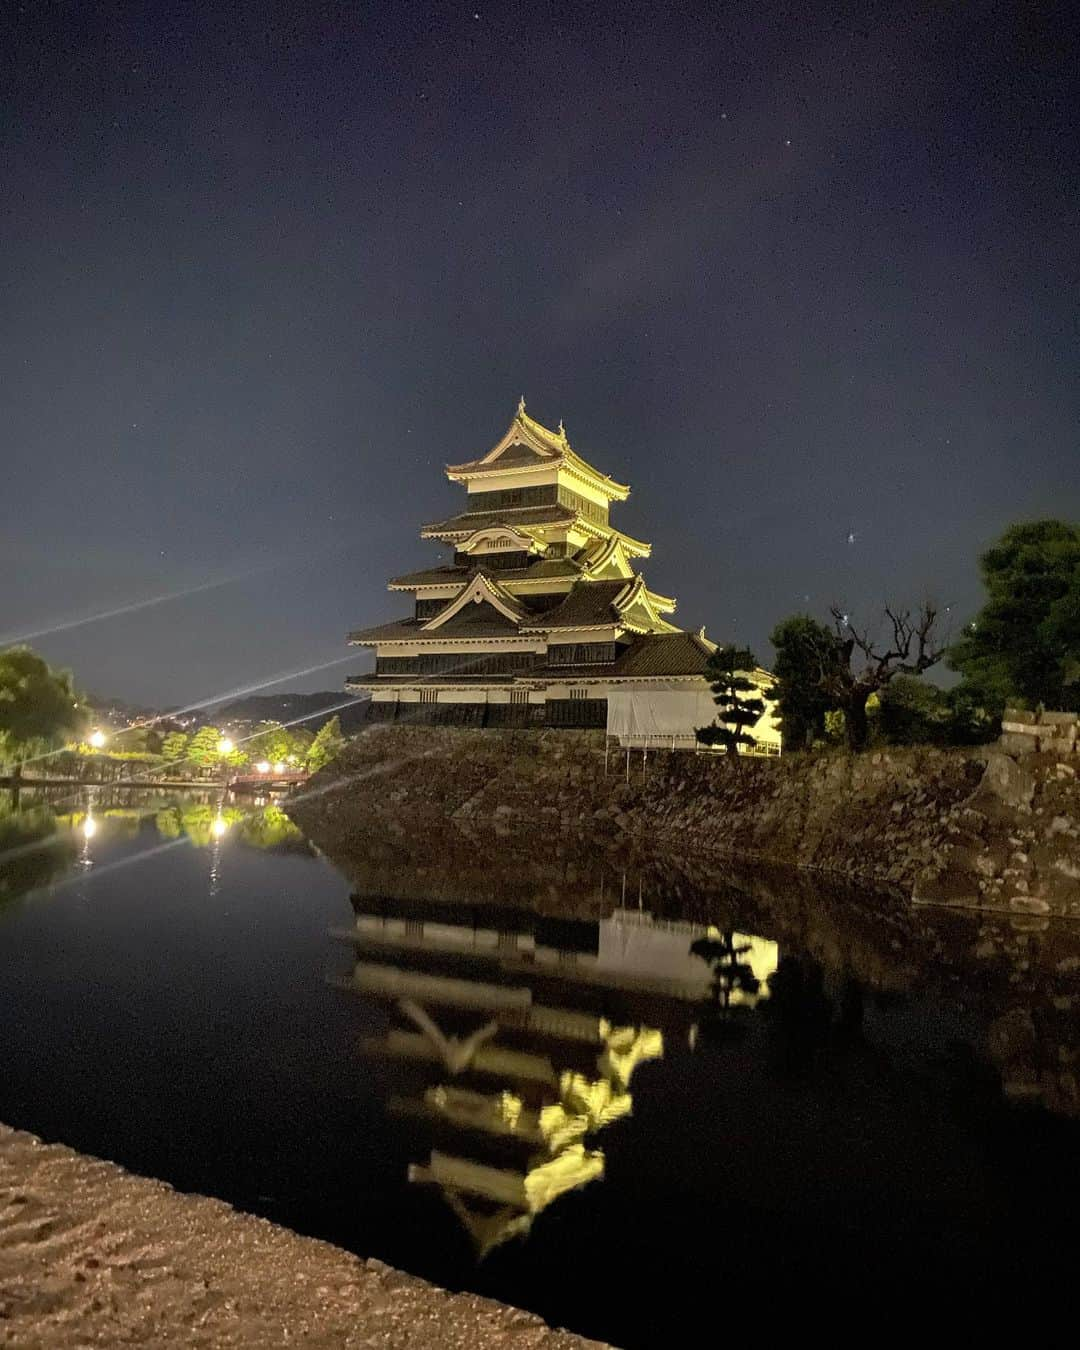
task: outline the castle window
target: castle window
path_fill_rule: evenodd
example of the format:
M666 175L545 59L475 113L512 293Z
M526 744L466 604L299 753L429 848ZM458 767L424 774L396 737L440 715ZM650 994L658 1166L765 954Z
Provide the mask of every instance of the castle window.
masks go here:
M570 688L569 695L572 700L584 700L588 698L588 690L585 688Z
M616 643L557 643L550 646L548 652L548 660L550 665L569 665L602 664L613 662L617 657Z
M432 689L420 689L420 703L425 704L432 704L438 702L438 690Z
M510 694L510 702L513 704L526 704L528 701L528 690L512 690Z

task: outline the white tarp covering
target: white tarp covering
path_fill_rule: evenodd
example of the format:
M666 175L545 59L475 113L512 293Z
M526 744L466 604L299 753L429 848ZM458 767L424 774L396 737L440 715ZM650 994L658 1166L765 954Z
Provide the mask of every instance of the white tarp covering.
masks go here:
M696 728L712 725L716 717L716 705L709 689L655 690L639 688L609 688L607 704L607 734L618 738L620 745L686 748L696 745ZM775 709L771 705L751 731L758 743L757 752L778 753L780 736L775 720Z
M676 744L694 743L696 728L712 724L716 714L716 708L710 691L694 689L673 691L611 688L608 692L607 715L607 733L618 737L621 744L643 744L647 736L650 743L659 746L675 737Z

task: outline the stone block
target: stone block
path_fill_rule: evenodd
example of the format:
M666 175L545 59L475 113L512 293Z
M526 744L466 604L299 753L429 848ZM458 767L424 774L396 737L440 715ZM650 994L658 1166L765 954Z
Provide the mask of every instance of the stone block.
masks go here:
M1050 913L1051 907L1048 901L1040 897L1025 895L1013 895L1007 903L1011 912L1035 915L1045 915Z
M1035 753L1038 748L1038 738L1034 735L1019 734L1008 732L1001 734L997 746L1008 755L1022 755Z
M1035 726L1038 721L1038 714L1014 708L1005 708L1003 715L1003 725L1007 723L1030 726Z
M1077 713L1067 712L1052 712L1044 711L1039 716L1040 725L1044 726L1063 727L1075 729L1079 719Z
M959 867L938 865L926 870L918 878L912 891L912 901L917 904L930 904L953 905L964 907L976 907L980 902L980 889L978 879L972 872Z

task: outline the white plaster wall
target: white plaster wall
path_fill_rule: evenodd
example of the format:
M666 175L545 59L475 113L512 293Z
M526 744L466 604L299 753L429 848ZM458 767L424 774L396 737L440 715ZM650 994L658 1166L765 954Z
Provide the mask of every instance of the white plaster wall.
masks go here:
M556 467L549 468L527 469L511 473L500 474L496 477L485 476L477 479L471 479L466 483L468 495L490 491L551 484L558 482L558 471Z

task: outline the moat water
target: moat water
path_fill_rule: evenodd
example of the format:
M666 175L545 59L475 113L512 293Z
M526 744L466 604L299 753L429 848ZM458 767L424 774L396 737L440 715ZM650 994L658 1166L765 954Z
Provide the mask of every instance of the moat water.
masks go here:
M909 1314L944 1289L966 1309L1070 1290L1080 1254L1080 1107L1074 1073L1080 1042L1080 933L1064 924L925 913L911 919L895 901L731 869L706 886L654 864L633 872L602 856L576 858L494 837L469 843L476 871L455 862L461 851L358 840L347 880L273 804L124 791L68 798L0 805L0 1120L239 1207L456 1289L469 1289L531 1309L556 1324L627 1348L713 1342L723 1335L764 1335L784 1311L833 1325L859 1304Z

